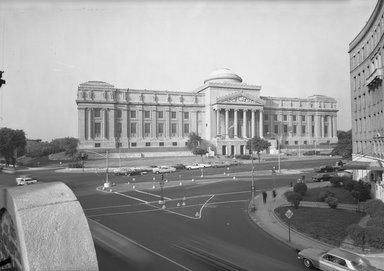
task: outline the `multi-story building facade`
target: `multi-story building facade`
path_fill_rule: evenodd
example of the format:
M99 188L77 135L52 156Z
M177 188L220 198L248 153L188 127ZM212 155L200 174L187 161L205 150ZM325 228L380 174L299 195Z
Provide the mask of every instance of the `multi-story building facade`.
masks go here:
M350 65L351 94L352 124L353 157L355 170L355 178L360 179L365 179L372 182L372 193L378 198L384 199L384 184L382 181L382 162L384 162L384 119L383 110L384 106L383 97L384 97L382 79L383 81L384 45L384 1L379 0L373 12L365 26L349 45Z
M242 83L242 78L228 69L221 69L209 75L202 86L191 92L126 89L116 88L108 83L93 81L80 84L76 101L78 106L78 125L80 148L86 149L103 148L114 148L119 147L123 149L146 148L185 147L189 134L193 132L197 134L214 145L218 154L225 155L246 154L245 146L249 138L256 136L264 138L280 138L282 145L308 145L337 142L337 114L336 99L320 95L315 95L305 99L293 98L281 98L260 96L261 86Z

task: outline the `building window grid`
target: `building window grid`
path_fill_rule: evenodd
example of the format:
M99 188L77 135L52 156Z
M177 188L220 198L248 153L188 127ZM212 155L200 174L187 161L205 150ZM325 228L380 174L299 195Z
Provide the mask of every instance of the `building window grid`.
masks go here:
M171 111L171 119L174 119L172 120L177 119L177 116L176 111Z
M144 118L146 119L150 119L150 111L146 110L144 112Z
M159 111L157 112L158 118L159 119L163 119L164 117L164 112L163 111Z
M137 117L137 115L136 110L131 110L130 113L130 118L132 119L136 119Z
M189 112L183 112L183 119L185 120L189 120Z
M146 137L150 137L151 129L151 123L144 123L144 136Z

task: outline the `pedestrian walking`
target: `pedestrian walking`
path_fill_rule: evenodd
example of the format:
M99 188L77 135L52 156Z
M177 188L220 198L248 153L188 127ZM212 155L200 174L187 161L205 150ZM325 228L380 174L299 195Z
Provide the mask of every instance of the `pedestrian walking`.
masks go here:
M263 203L265 204L267 199L267 192L263 191L262 194L263 199Z

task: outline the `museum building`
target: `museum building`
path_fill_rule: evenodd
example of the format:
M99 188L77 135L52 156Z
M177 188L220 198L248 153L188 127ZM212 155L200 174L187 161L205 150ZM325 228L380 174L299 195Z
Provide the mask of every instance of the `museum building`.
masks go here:
M350 67L352 123L353 161L349 166L354 170L355 179L362 179L372 182L372 194L377 198L384 200L384 184L382 176L384 159L384 119L383 110L384 106L383 79L384 74L383 70L384 56L384 1L379 0L376 5L374 10L366 24L360 32L349 45Z
M333 143L337 143L337 108L335 99L321 95L315 95L305 98L268 97L260 95L261 86L244 83L241 77L228 69L220 69L212 73L204 80L204 84L195 90L187 92L138 89L119 89L108 83L97 81L90 81L79 85L77 94L78 126L80 149L112 149L119 148L123 149L146 148L184 148L190 133L195 133L215 146L218 155L232 155L248 153L245 147L248 139L257 136L289 146L311 145Z

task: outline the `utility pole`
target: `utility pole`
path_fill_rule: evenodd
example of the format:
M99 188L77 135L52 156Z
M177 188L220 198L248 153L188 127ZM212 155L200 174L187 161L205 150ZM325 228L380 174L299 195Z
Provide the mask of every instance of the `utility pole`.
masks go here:
M251 140L251 151L252 167L252 179L251 194L252 200L251 198L252 202L252 208L254 211L256 207L255 204L255 193L254 176L254 165L253 148L253 137Z

